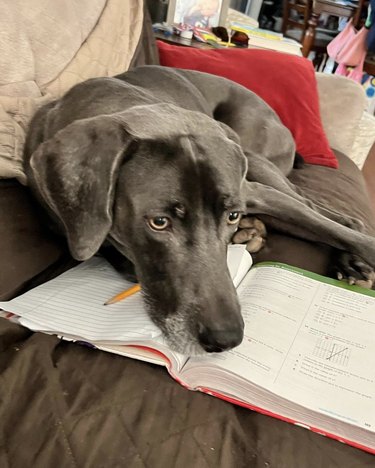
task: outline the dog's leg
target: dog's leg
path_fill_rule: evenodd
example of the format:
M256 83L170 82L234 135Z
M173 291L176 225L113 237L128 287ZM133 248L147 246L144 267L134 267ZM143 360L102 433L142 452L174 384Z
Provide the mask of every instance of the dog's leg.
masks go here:
M207 84L205 83L204 95L212 105L214 118L230 127L238 135L240 143L248 162L247 180L257 182L272 187L298 201L310 208L339 223L354 229L361 229L360 221L331 209L318 202L313 202L304 197L303 192L286 178L292 170L295 157L295 144L291 133L281 122L276 113L258 97L244 88L225 82L220 99L215 102L211 94L206 88ZM204 78L200 77L200 87L201 91Z
M358 219L349 216L326 207L321 202L314 202L304 197L300 189L289 181L279 169L269 160L255 154L250 154L245 151L248 161L248 166L247 179L252 182L260 183L271 187L297 201L304 204L307 207L342 225L359 231L363 231L363 223Z
M267 216L267 225L271 225L281 231L315 242L323 242L331 246L358 256L366 260L371 267L375 266L375 238L349 228L327 218L321 214L311 209L299 201L271 188L255 182L246 182L243 187L243 195L247 205L247 213L255 215L263 214ZM364 270L364 277L368 276Z

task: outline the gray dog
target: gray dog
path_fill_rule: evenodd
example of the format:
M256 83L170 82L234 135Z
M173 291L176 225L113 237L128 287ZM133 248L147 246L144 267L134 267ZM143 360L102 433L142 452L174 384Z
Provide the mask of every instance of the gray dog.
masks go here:
M134 264L151 317L161 329L172 347L186 353L222 351L238 345L243 337L243 322L237 297L226 264L226 250L243 214L265 214L279 221L281 229L314 241L321 241L349 253L358 276L368 280L373 271L360 257L375 266L375 240L360 232L360 223L305 199L286 178L293 166L295 146L291 135L273 111L253 93L229 80L197 72L150 66L139 68L114 78L91 79L74 87L63 97L39 110L33 119L25 148L27 173L30 186L58 228L66 236L72 256L82 261L94 255L104 243L110 244Z

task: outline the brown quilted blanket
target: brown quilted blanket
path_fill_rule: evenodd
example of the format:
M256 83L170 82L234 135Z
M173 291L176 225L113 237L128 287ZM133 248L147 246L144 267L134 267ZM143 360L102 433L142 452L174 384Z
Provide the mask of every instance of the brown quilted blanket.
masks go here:
M374 467L375 457L295 426L232 405L204 394L188 391L172 380L164 368L155 366L84 347L73 343L62 342L55 337L31 332L0 318L0 467L5 468L66 468L70 467L99 468L170 468L242 468L355 468Z

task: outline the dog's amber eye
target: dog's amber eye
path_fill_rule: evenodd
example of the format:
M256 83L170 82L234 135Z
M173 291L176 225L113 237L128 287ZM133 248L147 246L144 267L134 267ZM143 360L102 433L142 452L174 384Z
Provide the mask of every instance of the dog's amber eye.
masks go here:
M227 219L228 224L236 224L240 219L240 212L236 212L234 211L229 213Z
M151 229L155 230L160 231L164 230L170 226L170 219L166 217L160 216L155 216L157 217L150 218L148 219L148 223L151 228Z

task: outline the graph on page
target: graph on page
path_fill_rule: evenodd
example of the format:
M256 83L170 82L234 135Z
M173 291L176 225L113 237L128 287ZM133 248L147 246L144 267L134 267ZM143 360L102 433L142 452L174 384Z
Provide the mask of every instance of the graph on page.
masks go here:
M332 363L340 365L345 367L348 366L350 357L350 349L347 345L338 342L329 338L322 338L318 339L313 351L313 356L320 358L328 363Z

